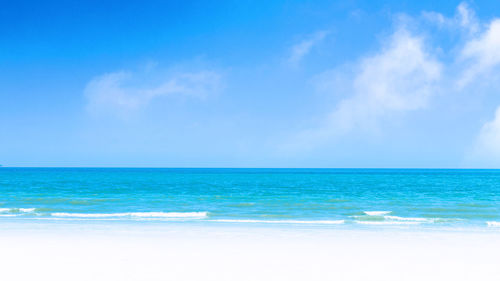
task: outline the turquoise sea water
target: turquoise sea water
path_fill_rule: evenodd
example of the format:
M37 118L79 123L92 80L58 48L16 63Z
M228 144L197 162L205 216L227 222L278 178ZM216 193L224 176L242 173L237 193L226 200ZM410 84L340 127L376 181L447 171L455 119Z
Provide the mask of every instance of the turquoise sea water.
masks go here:
M142 222L153 221L166 224L175 222L219 224L223 223L296 225L300 224L338 226L365 225L372 227L394 225L496 228L500 226L500 170L341 169L177 169L65 168L0 168L0 222L40 220L57 221L113 221Z

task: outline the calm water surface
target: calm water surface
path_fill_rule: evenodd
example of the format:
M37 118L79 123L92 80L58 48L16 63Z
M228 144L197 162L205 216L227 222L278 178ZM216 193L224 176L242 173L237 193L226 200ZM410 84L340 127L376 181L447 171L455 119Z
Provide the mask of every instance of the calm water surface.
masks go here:
M25 220L115 220L140 222L144 221L210 223L312 224L325 225L399 225L463 227L500 227L500 170L441 170L393 169L177 169L65 168L0 168L0 221Z

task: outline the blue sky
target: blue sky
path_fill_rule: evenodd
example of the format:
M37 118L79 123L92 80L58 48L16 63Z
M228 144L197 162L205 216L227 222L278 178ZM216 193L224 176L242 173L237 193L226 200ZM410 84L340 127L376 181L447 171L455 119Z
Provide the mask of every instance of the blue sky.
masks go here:
M479 168L500 167L500 6L494 1L455 2L451 1L216 1L72 1L10 1L0 11L0 164L7 166L217 167L468 167Z

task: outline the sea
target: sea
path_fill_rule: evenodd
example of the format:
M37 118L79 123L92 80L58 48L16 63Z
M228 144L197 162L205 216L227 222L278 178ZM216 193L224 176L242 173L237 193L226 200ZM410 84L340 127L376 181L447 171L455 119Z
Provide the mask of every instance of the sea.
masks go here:
M16 168L2 167L0 171L0 224L8 222L71 222L82 223L91 222L177 225L175 224L248 225L291 227L305 226L329 228L363 228L378 229L395 227L441 229L471 229L500 230L500 170L434 169L267 169L195 168Z

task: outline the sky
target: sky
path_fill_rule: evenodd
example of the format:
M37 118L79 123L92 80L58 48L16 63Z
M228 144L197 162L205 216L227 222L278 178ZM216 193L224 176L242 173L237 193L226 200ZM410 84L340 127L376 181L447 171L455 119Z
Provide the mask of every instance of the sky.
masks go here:
M305 1L21 1L3 2L0 17L0 165L7 166L61 167L320 167L343 168L500 168L500 5L494 1Z

